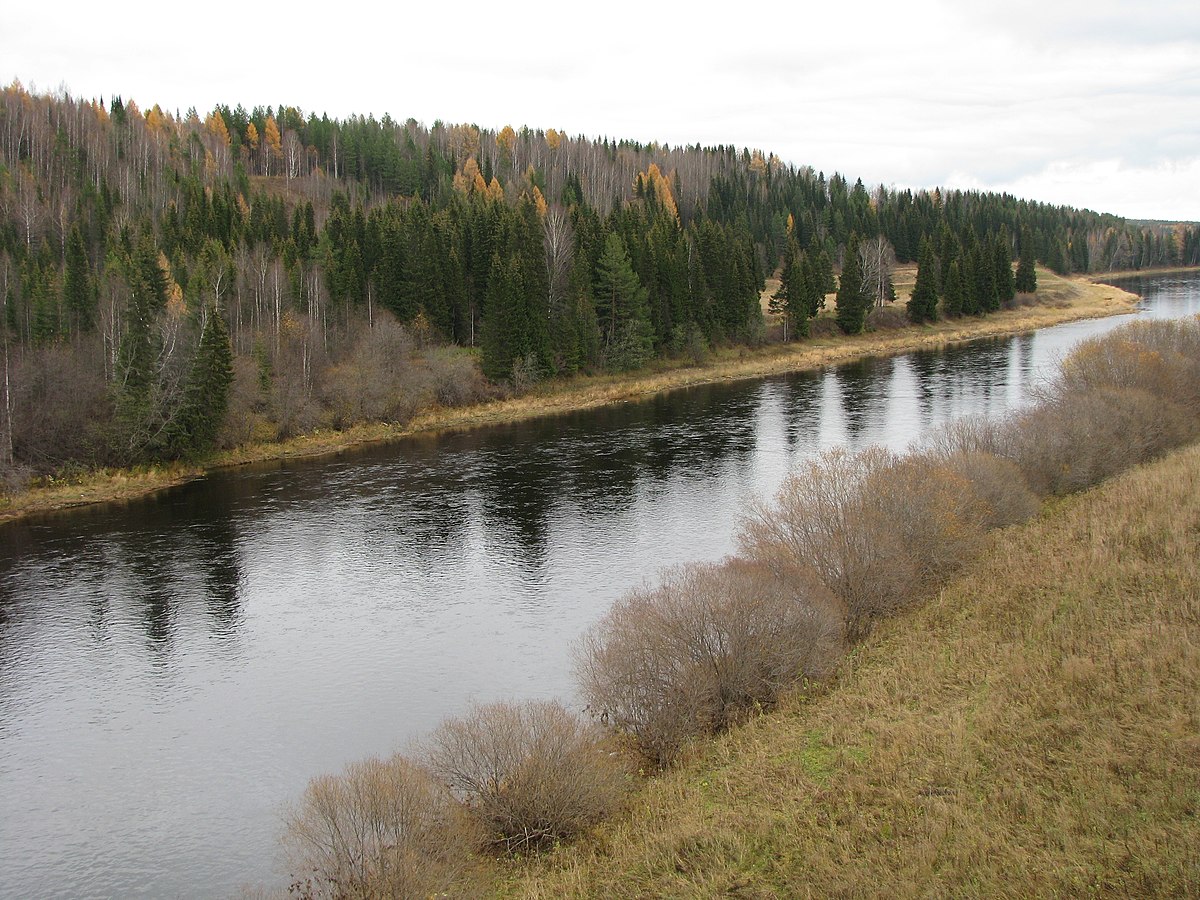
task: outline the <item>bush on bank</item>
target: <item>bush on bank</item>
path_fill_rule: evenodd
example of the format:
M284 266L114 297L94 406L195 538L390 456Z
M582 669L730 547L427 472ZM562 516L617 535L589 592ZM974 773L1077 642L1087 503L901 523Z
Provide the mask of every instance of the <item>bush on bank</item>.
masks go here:
M986 532L1034 516L1042 497L1079 490L1200 437L1200 324L1197 320L1136 323L1080 345L1034 405L1002 419L953 422L906 455L874 448L858 453L832 450L791 474L772 501L751 507L738 530L742 558L668 570L657 584L628 593L579 642L577 675L588 710L609 730L626 736L650 762L667 766L696 738L723 730L771 703L802 679L822 679L834 669L847 638L861 638L879 619L921 601L979 552ZM304 873L329 896L388 896L392 884L419 884L427 894L462 870L461 858L472 845L534 850L574 836L618 809L624 777L600 735L557 704L500 705L443 724L426 745L423 767L398 758L392 778L377 761L313 781L287 833ZM405 802L374 804L363 799L368 792L409 796Z

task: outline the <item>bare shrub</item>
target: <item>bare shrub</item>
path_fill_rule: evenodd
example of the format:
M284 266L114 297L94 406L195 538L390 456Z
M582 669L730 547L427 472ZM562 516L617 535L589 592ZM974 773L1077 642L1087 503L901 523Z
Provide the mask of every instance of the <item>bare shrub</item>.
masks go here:
M406 422L433 398L427 374L414 356L416 342L406 329L389 315L380 314L372 327L362 329L350 353L327 373L325 396L334 427L346 427L368 421Z
M274 427L267 417L269 394L269 380L264 378L264 373L258 361L251 356L238 356L233 359L233 381L230 387L227 410L218 437L218 446L226 449L260 441L269 441L275 434Z
M1064 361L1060 373L1047 393L1051 399L1058 399L1075 392L1098 390L1102 388L1143 390L1157 397L1177 403L1195 415L1200 411L1200 320L1183 320L1135 322L1115 330L1107 335L1084 342Z
M1176 404L1154 396L1144 390L1107 388L1088 392L1073 392L1034 407L1015 420L1014 457L1033 489L1042 494L1062 494L1085 489L1132 466L1152 458L1197 436L1197 418Z
M836 448L787 478L771 504L753 506L741 525L739 543L749 558L763 561L784 560L812 566L826 586L845 603L849 636L857 639L869 631L873 620L892 613L930 592L943 578L973 556L981 543L990 510L966 477L924 454L900 457L878 447L855 454Z
M520 704L499 703L477 707L465 716L443 722L423 744L421 754L432 772L462 801L482 833L484 842L514 852L537 849L571 838L607 817L618 807L629 781L621 762L602 746L603 733L554 702L528 702Z
M442 347L430 350L426 358L426 364L430 373L430 380L436 401L446 407L462 406L492 398L492 390L479 368L476 358L456 348Z
M977 508L979 525L989 530L1023 522L1037 514L1040 505L1038 497L1029 486L1020 468L1013 461L988 453L975 451L952 453L939 459L938 463L967 482L980 504Z
M907 327L911 324L903 307L896 305L878 306L869 311L866 320L868 331L894 330Z
M107 461L108 451L105 446L105 433L111 429L112 409L109 391L104 378L103 348L98 338L87 340L77 347L55 344L31 351L15 362L11 376L12 404L12 438L14 461L44 474L68 463L87 465Z
M818 316L809 321L809 336L812 338L820 338L841 336L841 332L836 323L835 318L828 316Z
M1000 457L1009 457L1012 452L1012 418L996 419L980 416L969 416L950 421L933 432L923 441L925 451L935 455L946 456L961 453L984 453Z
M284 841L294 880L290 893L306 897L356 898L429 896L448 889L465 866L468 856L455 826L455 805L450 795L423 770L399 754L389 759L370 758L350 765L342 775L326 775L311 780L297 807L287 814Z
M693 737L723 730L754 709L772 704L783 690L805 677L822 678L834 668L842 647L842 620L836 602L812 572L793 565L776 570L734 559L722 565L697 565L667 570L658 586L625 595L583 638L577 652L577 675L583 696L593 713L620 731L631 735L647 758L666 766Z

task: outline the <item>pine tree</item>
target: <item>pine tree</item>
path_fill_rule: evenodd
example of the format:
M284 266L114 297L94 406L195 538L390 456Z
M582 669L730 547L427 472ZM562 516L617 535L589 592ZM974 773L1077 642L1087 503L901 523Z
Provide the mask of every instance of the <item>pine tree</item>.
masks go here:
M914 287L907 305L907 316L915 325L937 320L937 307L938 297L936 279L938 274L937 265L931 242L926 238L921 241L918 266Z
M1018 264L1016 272L1014 285L1017 292L1026 293L1034 293L1037 289L1033 240L1032 235L1028 228L1023 228L1020 235Z
M841 277L839 281L836 299L837 306L836 319L838 327L846 334L857 334L863 332L869 299L864 289L859 251L859 241L856 233L851 233L846 249Z

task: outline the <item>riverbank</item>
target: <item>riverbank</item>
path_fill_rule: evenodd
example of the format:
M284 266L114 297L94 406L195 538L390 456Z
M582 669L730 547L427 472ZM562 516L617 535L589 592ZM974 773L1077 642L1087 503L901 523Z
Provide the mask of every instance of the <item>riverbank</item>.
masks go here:
M99 502L130 499L184 483L214 469L256 462L316 456L342 451L360 444L400 439L413 434L463 430L489 425L510 423L645 398L657 393L704 384L756 378L828 367L870 356L887 356L984 338L1023 333L1073 320L1107 316L1132 311L1137 296L1109 285L1082 278L1064 278L1040 269L1036 302L977 319L971 318L876 331L851 337L836 334L755 349L741 348L717 352L703 366L676 362L636 375L583 376L565 381L546 381L521 397L465 407L427 411L403 426L373 423L341 431L320 431L283 442L252 445L214 455L204 466L182 464L93 472L66 479L50 479L18 495L0 495L0 523L27 515Z
M505 868L490 884L495 895L528 898L639 896L860 896L886 884L899 897L968 893L979 896L1194 896L1200 888L1200 710L1194 693L1200 671L1200 569L1194 524L1200 520L1200 447L1194 446L1120 476L1090 492L1052 502L1034 522L995 532L986 554L930 602L885 624L848 658L831 684L807 696L798 691L777 710L707 744L692 761L646 785L629 812L579 845Z
M1192 266L1179 266L1175 267L1160 267L1129 271L1100 273L1095 273L1085 276L1094 283L1103 283L1107 280L1122 280L1134 278L1151 277L1166 275L1195 273L1200 272L1200 267Z

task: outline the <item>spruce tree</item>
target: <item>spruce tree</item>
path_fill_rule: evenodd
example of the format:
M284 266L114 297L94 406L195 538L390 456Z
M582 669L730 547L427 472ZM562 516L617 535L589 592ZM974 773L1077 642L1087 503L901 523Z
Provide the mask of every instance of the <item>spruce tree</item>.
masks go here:
M186 457L206 452L214 446L227 410L229 390L233 379L233 355L229 333L222 315L214 305L205 315L200 341L192 363L182 401L168 427L164 429L163 454L172 457Z
M976 283L976 293L981 313L987 313L994 312L999 309L999 298L995 281L994 260L985 243L978 243L974 251L974 268Z
M72 229L67 245L63 281L63 307L67 315L69 329L76 333L89 333L94 327L94 307L89 275L89 267L85 247L79 227L75 225Z
M498 254L494 254L488 280L485 317L483 322L481 339L482 351L481 366L485 375L496 382L512 376L514 362L525 359L530 351L520 260L514 257L506 263L501 260Z
M978 293L978 284L975 271L976 254L969 252L964 252L959 259L961 281L962 279L962 314L967 315L979 315L983 312Z
M652 350L653 335L649 320L648 293L632 267L624 242L615 231L608 235L596 265L595 292L595 305L604 336L605 349L623 359L617 364L622 367L633 367L635 357L647 357Z
M953 259L950 263L944 286L943 309L947 318L958 318L964 313L965 296L964 285L958 259Z
M1014 285L1017 292L1026 293L1034 293L1037 289L1033 241L1032 236L1028 228L1023 228L1020 235L1019 248L1019 256Z
M907 305L907 316L915 325L937 320L937 262L930 240L926 238L921 241L915 284Z
M1015 284L1008 241L1006 231L1002 230L997 236L993 244L994 274L996 290L1000 305L1010 305L1015 297Z
M856 233L851 233L846 249L841 277L839 283L836 298L836 321L839 328L846 334L859 334L864 329L869 300L864 289L861 265L859 257L859 241Z
M805 263L794 241L789 240L784 266L781 273L780 286L770 299L769 310L783 318L785 343L789 338L790 333L803 337L808 335L809 298L807 273Z

